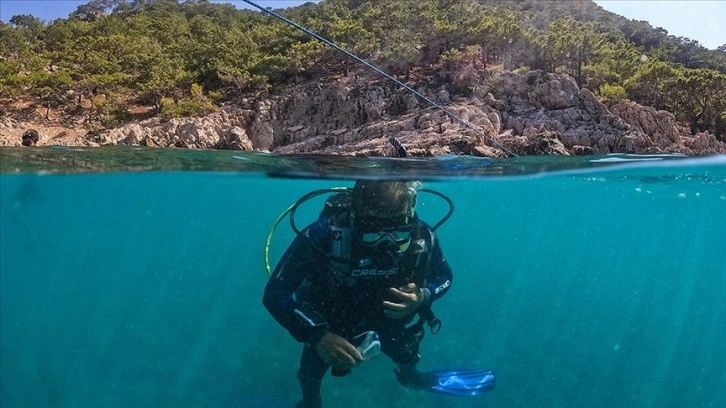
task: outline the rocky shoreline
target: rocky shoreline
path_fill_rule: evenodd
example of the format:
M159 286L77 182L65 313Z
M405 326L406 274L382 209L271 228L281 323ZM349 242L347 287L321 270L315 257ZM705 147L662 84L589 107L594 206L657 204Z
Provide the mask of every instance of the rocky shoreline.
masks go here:
M322 81L298 84L273 96L245 99L203 117L165 120L154 118L125 125L101 132L89 132L73 127L54 126L41 128L39 145L87 146L124 145L202 149L229 149L290 154L306 153L377 156L392 155L389 137L398 137L412 155L421 157L448 154L504 157L508 154L497 143L520 155L550 154L571 155L621 153L680 153L691 155L726 153L726 144L708 132L691 135L680 128L673 114L625 101L606 107L587 89L580 89L570 76L534 71L521 75L508 71L496 71L496 78L488 88L475 90L470 96L453 95L446 85L432 86L425 82L416 86L418 90L477 128L478 132L464 126L405 90L376 78L356 74ZM20 135L35 124L16 120L11 116L0 119L0 146L20 146Z

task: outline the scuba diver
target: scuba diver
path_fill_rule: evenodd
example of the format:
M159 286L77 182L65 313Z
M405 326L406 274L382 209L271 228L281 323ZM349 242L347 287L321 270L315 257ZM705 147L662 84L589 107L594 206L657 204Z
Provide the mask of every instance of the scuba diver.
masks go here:
M433 228L418 218L415 208L419 182L387 181L357 181L354 187L329 197L319 219L300 231L294 239L272 273L264 291L263 304L272 316L299 342L304 344L297 376L302 389L302 399L296 408L322 407L320 391L322 379L330 367L333 376L345 376L356 365L382 351L396 364L395 373L399 382L407 387L454 395L478 395L494 387L494 375L491 371L445 370L421 372L416 367L420 360L419 345L424 336L424 323L428 323L432 332L437 333L441 324L431 310L431 305L448 292L452 283L452 272L445 258L434 230L450 216L454 208Z

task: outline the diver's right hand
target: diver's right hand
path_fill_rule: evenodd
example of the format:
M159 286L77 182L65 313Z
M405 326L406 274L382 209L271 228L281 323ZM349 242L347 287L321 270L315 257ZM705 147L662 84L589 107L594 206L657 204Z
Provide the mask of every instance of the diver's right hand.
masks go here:
M334 370L349 370L357 363L363 361L362 356L356 347L349 342L344 338L331 332L327 332L320 340L316 346L316 350L322 359L331 366Z

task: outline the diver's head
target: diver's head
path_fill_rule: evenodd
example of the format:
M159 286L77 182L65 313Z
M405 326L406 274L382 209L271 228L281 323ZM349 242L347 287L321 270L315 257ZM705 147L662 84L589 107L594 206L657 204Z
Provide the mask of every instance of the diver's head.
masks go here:
M352 194L352 202L354 226L362 242L372 246L395 247L403 251L407 248L410 241L415 219L416 187L415 183L410 183L399 181L357 181Z
M34 146L38 143L39 139L39 134L36 130L32 129L28 129L30 130L25 131L21 137L22 142L21 142L23 146L29 147L30 146Z

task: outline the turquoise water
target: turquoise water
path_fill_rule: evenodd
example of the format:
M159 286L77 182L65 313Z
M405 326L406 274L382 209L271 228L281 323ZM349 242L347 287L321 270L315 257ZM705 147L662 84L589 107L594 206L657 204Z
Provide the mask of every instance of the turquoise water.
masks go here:
M422 368L489 368L497 373L496 390L480 398L455 398L403 389L396 382L389 359L382 356L366 362L344 378L325 377L323 392L326 407L726 407L726 157L695 159L651 157L654 161L630 162L643 158L617 156L594 158L540 158L521 161L435 161L424 186L445 193L457 204L453 217L437 231L455 275L453 288L434 308L444 327L439 335L428 335L422 344ZM264 239L277 216L303 193L319 188L353 184L344 176L347 162L358 176L386 161L360 159L336 162L323 179L294 178L288 169L304 164L320 169L320 161L301 160L272 178L274 164L257 162L259 156L221 156L193 164L185 162L188 152L166 153L163 170L199 168L206 171L129 172L108 157L70 156L88 175L62 161L46 159L30 170L8 159L16 152L5 151L0 191L0 407L291 407L300 395L295 376L301 347L267 315L260 302L266 279L263 257ZM447 209L435 196L421 196L418 213L434 223ZM284 222L273 237L270 255L273 265L293 236ZM302 207L295 220L302 224L316 217L321 200ZM250 163L239 173L227 163ZM393 168L387 175L411 171ZM36 175L37 171L72 175ZM96 173L100 162L109 173Z

